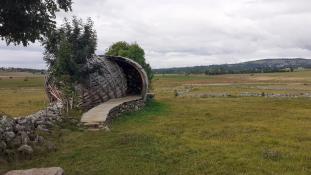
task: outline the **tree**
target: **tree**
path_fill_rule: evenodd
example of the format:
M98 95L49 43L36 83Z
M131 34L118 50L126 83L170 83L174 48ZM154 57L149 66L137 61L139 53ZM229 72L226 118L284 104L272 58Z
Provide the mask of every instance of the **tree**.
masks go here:
M31 42L33 43L37 40L41 40L55 29L56 25L55 19L56 17L55 13L61 10L67 11L71 10L72 0L0 0L0 35L1 39L6 41L7 44L13 43L18 44L22 43L25 47Z
M83 83L87 76L89 71L86 65L88 59L90 59L95 52L97 44L96 32L93 28L93 21L89 18L85 24L83 21L74 17L71 22L65 19L65 23L58 29L53 32L45 38L43 42L43 46L45 47L44 58L48 65L49 71L52 75L57 81L62 83L62 86L71 87L78 83Z
M130 44L124 41L120 41L115 43L109 47L106 53L106 55L115 56L121 56L129 58L135 61L143 67L147 74L149 80L151 80L153 77L153 73L151 68L149 64L146 63L145 58L145 53L143 49L136 43L134 43Z

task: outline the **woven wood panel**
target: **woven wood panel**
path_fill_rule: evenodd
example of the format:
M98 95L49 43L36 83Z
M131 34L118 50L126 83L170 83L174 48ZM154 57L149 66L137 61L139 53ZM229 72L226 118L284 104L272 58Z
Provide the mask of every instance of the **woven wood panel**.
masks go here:
M76 89L78 93L80 101L79 103L81 107L85 109L89 109L112 98L118 98L126 96L127 88L127 80L125 75L122 69L119 65L114 62L109 60L104 57L95 57L90 59L87 64L88 68L99 67L94 72L89 74L88 79L86 85L81 84L76 86ZM51 102L56 101L62 101L62 96L61 92L57 88L54 83L53 77L48 75L46 80L46 90L49 98Z

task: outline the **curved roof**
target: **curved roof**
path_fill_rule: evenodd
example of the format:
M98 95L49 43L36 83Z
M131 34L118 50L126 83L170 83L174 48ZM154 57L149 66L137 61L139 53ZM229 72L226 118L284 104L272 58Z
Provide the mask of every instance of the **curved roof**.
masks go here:
M86 81L88 85L80 84L82 83L76 85L75 88L79 96L79 105L84 109L89 109L99 104L107 101L114 98L119 98L132 95L141 96L142 99L146 100L147 93L148 89L148 83L149 83L147 75L141 65L132 60L128 58L116 56L98 56L94 55L91 59L88 60L87 65L90 69L96 68L96 71L91 71L87 77ZM49 98L50 102L63 102L63 95L61 91L55 83L55 77L51 76L49 73L47 76L45 85L47 94Z
M148 77L145 71L140 64L139 64L131 59L125 57L117 56L100 55L100 57L104 57L110 60L111 61L115 61L113 62L119 63L117 62L125 63L131 66L137 70L141 78L142 82L142 90L141 94L144 100L146 99L149 83Z

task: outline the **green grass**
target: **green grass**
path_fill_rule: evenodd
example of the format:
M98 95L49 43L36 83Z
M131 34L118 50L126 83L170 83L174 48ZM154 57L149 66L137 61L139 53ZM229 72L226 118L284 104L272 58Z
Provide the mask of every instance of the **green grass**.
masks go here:
M299 79L286 79L289 73L265 74L256 74L255 77L263 79L258 81L249 75L197 76L156 76L153 86L157 99L141 111L124 115L112 123L110 132L99 131L95 132L63 129L62 142L58 143L59 148L57 152L36 155L32 160L15 162L8 164L0 164L0 172L12 169L57 166L62 166L67 174L215 174L247 174L251 175L264 174L306 175L311 174L311 98L264 98L260 97L208 98L174 97L174 89L180 88L189 83L198 84L194 92L225 91L242 92L249 89L247 83L254 83L259 86L281 86L295 88L306 88L308 92L309 86L303 84L308 82L310 73L294 73L290 76ZM237 86L220 85L216 87L209 88L204 85L211 83L233 83Z

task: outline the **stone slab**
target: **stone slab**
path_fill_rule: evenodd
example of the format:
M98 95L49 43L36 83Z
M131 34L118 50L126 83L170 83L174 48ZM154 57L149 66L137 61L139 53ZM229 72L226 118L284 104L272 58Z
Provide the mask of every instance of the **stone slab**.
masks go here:
M58 167L52 167L48 168L36 168L25 170L13 170L6 173L5 175L64 175L64 170L62 168Z
M90 125L98 123L104 123L106 120L110 111L114 108L124 103L141 99L143 98L140 96L127 96L125 97L112 99L93 108L88 111L82 115L81 122L85 124L86 125Z

